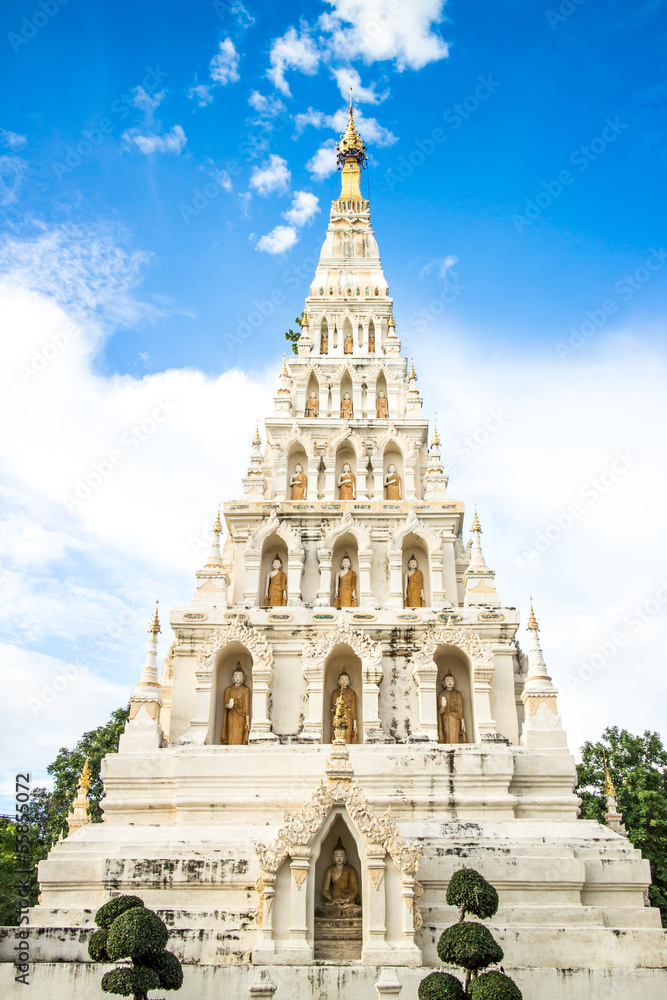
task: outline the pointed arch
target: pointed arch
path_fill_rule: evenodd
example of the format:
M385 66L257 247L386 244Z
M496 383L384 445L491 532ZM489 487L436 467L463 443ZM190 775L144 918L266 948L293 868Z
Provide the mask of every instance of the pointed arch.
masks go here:
M370 550L371 544L370 534L368 530L355 520L348 509L339 522L332 526L325 535L323 541L323 546L332 550L336 541L343 535L348 533L353 535L356 539L360 551Z
M264 541L274 533L284 541L289 553L301 553L301 540L297 533L291 528L287 522L281 522L276 511L274 509L269 518L258 526L250 537L247 549L248 554L261 552Z

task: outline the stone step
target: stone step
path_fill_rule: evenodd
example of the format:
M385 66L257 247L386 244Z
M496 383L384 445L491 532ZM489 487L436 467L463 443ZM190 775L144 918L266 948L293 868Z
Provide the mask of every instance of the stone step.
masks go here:
M362 922L362 917L350 918L335 918L315 917L315 925L316 933L319 928L358 928L361 934Z
M323 930L315 933L315 941L323 941L327 942L332 941L362 941L362 934L357 929L351 928L345 929L335 929Z
M315 942L314 951L314 959L321 961L342 962L359 960L361 957L361 942L357 943L342 942L338 943L325 943Z

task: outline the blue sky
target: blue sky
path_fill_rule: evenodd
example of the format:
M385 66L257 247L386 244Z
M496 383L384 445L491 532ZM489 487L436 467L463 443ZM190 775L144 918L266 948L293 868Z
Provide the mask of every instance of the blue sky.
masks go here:
M183 3L142 4L9 0L3 5L0 71L0 317L6 366L0 390L8 433L2 445L3 657L16 686L8 689L3 757L7 775L30 765L38 777L60 746L101 721L128 696L143 662L144 632L155 595L165 608L188 601L218 501L238 495L254 421L269 412L285 331L301 311L338 184L331 160L353 81L359 129L368 143L372 216L406 354L413 354L429 417L437 409L453 496L480 504L487 560L497 568L500 597L523 609L534 592L574 748L607 724L664 727L662 576L667 547L659 525L646 546L640 536L664 487L665 266L665 3L523 3L357 0L299 4ZM121 462L85 501L68 504L74 485L120 448ZM580 691L578 673L619 628L632 631ZM643 680L621 704L617 691L629 672ZM645 619L635 635L630 617L639 608ZM153 420L150 433L132 430Z

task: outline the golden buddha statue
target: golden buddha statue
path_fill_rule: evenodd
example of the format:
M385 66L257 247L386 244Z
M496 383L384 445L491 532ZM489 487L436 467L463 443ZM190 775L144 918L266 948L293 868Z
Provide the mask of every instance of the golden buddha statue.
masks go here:
M377 418L388 418L389 414L388 400L384 393L379 393L376 399L376 414Z
M336 574L334 606L338 608L347 607L357 607L356 580L356 574L352 569L351 559L346 553L341 561L341 568Z
M344 710L347 724L344 734L346 744L357 744L357 736L356 692L350 687L350 678L347 672L343 670L338 679L338 688L333 691L331 699L332 736L332 742L336 735L334 730L335 718L339 700L342 700L342 706Z
M321 334L320 343L320 352L323 356L328 354L328 331L324 330Z
M356 500L356 478L349 463L345 463L338 479L339 495L339 500Z
M301 464L297 463L295 467L294 472L290 478L291 493L290 500L306 500L308 477L304 472Z
M466 731L463 715L463 701L462 694L455 687L455 677L449 672L444 679L444 686L438 697L438 720L439 742L449 744L460 744L465 742Z
M349 355L353 354L353 336L351 332L346 332L344 340L344 354Z
M375 353L375 334L374 330L369 330L368 349L369 353Z
M286 606L287 602L286 588L287 586L287 578L282 568L282 560L277 553L272 562L272 567L267 576L265 606L274 607Z
M408 561L408 565L407 570L404 575L404 607L425 607L424 590L424 581L422 572L418 568L418 563L416 558L413 554Z
M355 868L347 863L347 853L340 837L333 851L333 865L326 869L323 881L322 892L325 902L316 906L315 913L317 917L340 918L360 917L362 911L360 893L357 873Z
M384 479L384 483L386 490L386 500L401 500L401 479L394 464L390 464Z
M341 402L341 408L340 413L341 417L348 419L353 419L353 401L349 392L346 391Z
M317 417L319 412L319 401L317 395L313 392L311 392L306 402L305 416L308 418L311 417Z
M224 695L225 714L221 737L221 743L227 745L248 745L250 709L250 694L249 689L244 683L244 674L239 661L233 673L233 684L225 688Z

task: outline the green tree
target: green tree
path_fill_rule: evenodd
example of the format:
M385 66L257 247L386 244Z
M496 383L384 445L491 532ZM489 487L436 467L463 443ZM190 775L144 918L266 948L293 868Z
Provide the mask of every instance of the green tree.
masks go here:
M298 326L298 331L295 331L290 328L284 335L286 340L292 343L292 353L297 356L298 352L298 344L301 334L301 328L303 323L304 313L302 312L299 316L295 318L295 322Z
M431 973L420 982L418 989L419 1000L463 1000L466 996L478 1000L522 1000L521 992L512 979L500 971L482 972L489 966L502 960L504 953L487 928L479 922L464 920L468 913L481 919L491 918L498 910L498 895L494 887L473 869L464 868L453 874L447 889L446 904L459 908L459 921L442 932L437 947L438 957L446 964L464 968L463 985L455 976L441 972Z
M663 925L667 927L667 753L657 732L646 731L640 736L614 726L606 728L598 742L586 742L581 749L582 763L577 766L578 780L578 793L582 799L581 818L596 820L603 823L606 810L604 754L617 792L617 802L631 842L651 864L652 884L649 891L651 903L660 909Z
M147 1000L147 991L156 989L179 990L183 982L183 972L179 959L172 953L164 949L168 939L168 930L165 924L154 911L147 909L140 898L135 896L119 896L110 900L97 911L95 921L99 929L90 938L88 948L89 955L93 961L108 963L130 958L132 964L124 964L102 975L101 991L124 996L133 996L135 1000Z

